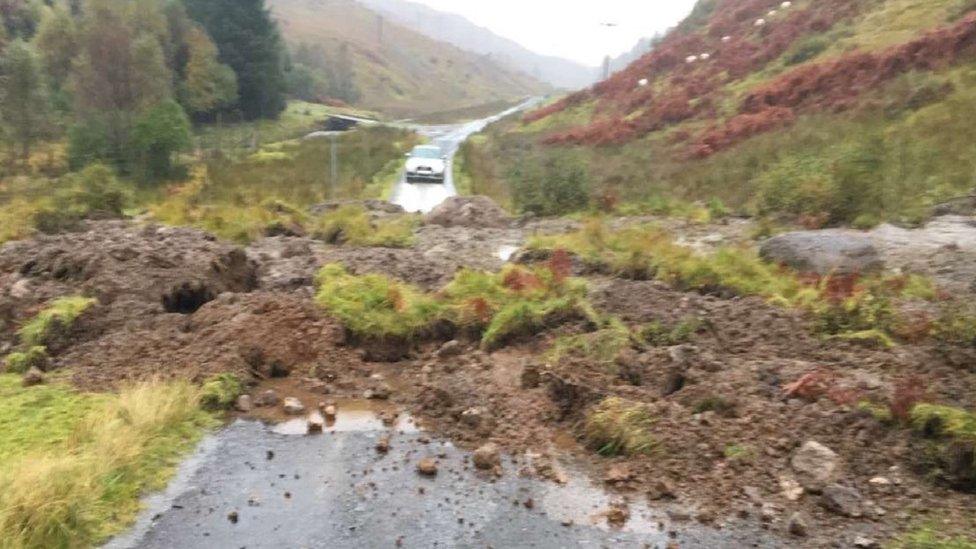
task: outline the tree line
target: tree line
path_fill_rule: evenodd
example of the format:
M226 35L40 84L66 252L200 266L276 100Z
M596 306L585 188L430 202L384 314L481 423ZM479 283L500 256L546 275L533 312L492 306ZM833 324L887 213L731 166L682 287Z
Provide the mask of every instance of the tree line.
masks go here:
M192 122L206 123L222 119L249 120L277 117L286 107L286 94L299 90L302 95L327 94L354 101L351 61L345 49L332 58L315 48L300 53L300 62L292 63L264 0L0 0L0 117L4 123L3 136L20 158L27 159L38 140L67 138L69 163L73 170L96 161L113 165L122 173L145 179L167 178L173 174L175 152L189 148ZM339 86L322 83L326 66L333 82L347 82Z

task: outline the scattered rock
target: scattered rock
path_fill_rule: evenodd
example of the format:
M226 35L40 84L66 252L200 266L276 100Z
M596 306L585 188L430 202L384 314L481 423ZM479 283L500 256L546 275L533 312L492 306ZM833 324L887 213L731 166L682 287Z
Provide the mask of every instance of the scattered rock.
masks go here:
M321 414L317 412L313 412L308 416L307 423L307 432L310 434L320 434L324 432L325 420Z
M39 369L35 367L31 367L24 375L22 379L22 383L24 387L33 387L45 383L45 378L43 372Z
M300 400L294 397L286 397L283 404L283 409L286 414L291 415L297 415L301 414L305 411L305 407Z
M854 231L839 229L829 229L820 231L806 231L787 233L769 239L762 244L760 251L761 257L768 261L786 265L804 273L815 273L821 275L866 273L883 271L884 263L877 248L869 237Z
M382 436L377 442L375 446L376 451L381 454L385 454L389 452L391 443L390 436Z
M761 490L754 486L745 486L742 491L751 502L756 505L761 505L764 501Z
M251 412L253 408L253 398L249 395L240 395L237 399L235 403L235 407L239 412L246 413Z
M431 458L424 458L419 461L417 465L417 471L420 475L425 476L431 477L436 476L438 472L438 468L437 464L435 460Z
M365 391L363 397L368 400L387 400L390 398L392 391L391 387L385 383L380 383L374 387Z
M862 503L862 495L855 489L836 484L832 484L824 488L821 498L821 505L828 510L837 514L853 518L858 518L864 516L865 511Z
M766 502L762 504L760 511L760 518L762 522L766 523L770 523L777 519L779 515L779 510L774 504Z
M442 345L436 353L437 358L442 359L450 358L458 356L462 353L463 349L461 343L455 339Z
M683 389L687 381L686 377L682 369L678 368L674 368L666 374L662 388L662 396L669 396Z
M322 408L322 412L325 418L330 421L334 421L337 416L337 409L335 405L326 405Z
M808 534L808 526L805 517L800 513L795 513L789 518L787 529L790 534L799 537L806 537Z
M499 446L493 443L489 443L480 447L474 452L472 457L475 467L481 470L493 470L501 467L501 455Z
M804 492L804 488L794 479L790 477L784 476L779 479L780 488L783 496L790 501L798 501L802 496Z
M610 467L604 476L604 481L609 484L617 484L626 482L633 479L633 474L629 467L624 464L615 464Z
M630 510L626 503L622 502L614 502L605 512L606 520L608 524L615 526L622 526L630 519Z
M488 197L482 196L455 196L449 198L439 205L426 215L424 220L426 224L437 225L445 227L496 228L505 228L509 226L512 220L504 210Z
M836 480L840 464L838 455L829 448L815 441L808 441L795 453L791 461L792 468L797 475L799 484L805 489L814 493L818 493L828 484Z
M255 400L255 404L259 407L270 407L277 406L280 401L279 397L275 391L270 389L261 393Z
M891 480L885 477L875 477L871 479L870 478L869 483L873 486L884 488L888 487L893 484Z
M237 524L239 521L239 514L237 511L233 511L229 513L228 513L227 517L229 521L233 524Z

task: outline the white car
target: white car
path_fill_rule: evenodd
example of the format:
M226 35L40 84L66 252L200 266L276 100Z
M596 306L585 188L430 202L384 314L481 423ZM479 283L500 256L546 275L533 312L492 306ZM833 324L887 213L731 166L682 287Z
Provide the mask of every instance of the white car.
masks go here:
M408 155L406 166L406 179L408 183L423 182L444 183L447 165L447 157L440 147L431 145L417 146Z

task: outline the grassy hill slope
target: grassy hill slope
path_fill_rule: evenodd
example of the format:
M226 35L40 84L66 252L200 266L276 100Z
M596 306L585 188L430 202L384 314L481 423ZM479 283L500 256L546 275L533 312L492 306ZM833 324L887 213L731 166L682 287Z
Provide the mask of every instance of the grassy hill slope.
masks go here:
M269 3L287 41L293 45L298 43L319 44L334 52L343 42L350 47L357 85L363 94L358 106L400 117L410 117L514 99L547 91L547 86L522 73L505 69L485 57L469 53L388 22L384 24L381 41L377 14L351 0L273 0Z
M794 0L700 0L693 13L652 51L606 81L528 114L522 122L493 130L489 146L520 162L568 154L581 158L588 171L592 204L617 202L661 204L661 197L699 200L720 199L737 210L802 221L810 225L845 224L870 225L882 220L913 222L925 217L933 204L971 192L976 185L976 3L971 0ZM502 165L492 176L505 178L510 169Z

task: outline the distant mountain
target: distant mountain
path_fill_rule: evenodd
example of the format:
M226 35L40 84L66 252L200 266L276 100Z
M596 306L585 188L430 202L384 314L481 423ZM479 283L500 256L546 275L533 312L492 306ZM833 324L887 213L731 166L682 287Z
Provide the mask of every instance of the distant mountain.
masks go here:
M392 21L434 39L452 44L467 51L490 56L498 63L508 68L521 71L553 86L566 89L579 89L590 85L598 79L600 69L557 57L542 55L531 51L512 40L499 36L491 31L475 24L459 15L439 11L424 5L404 0L359 0L367 7L385 15Z
M641 38L635 46L628 52L626 52L612 59L610 65L610 72L613 73L625 69L632 63L651 51L656 41L661 40L658 38Z
M351 68L353 84L358 89L356 106L378 111L397 117L411 117L517 99L550 91L551 87L528 75L502 66L489 57L472 53L413 31L385 19L355 0L269 0L273 15L280 24L284 38L292 48L319 48L331 54L333 59L346 59Z

